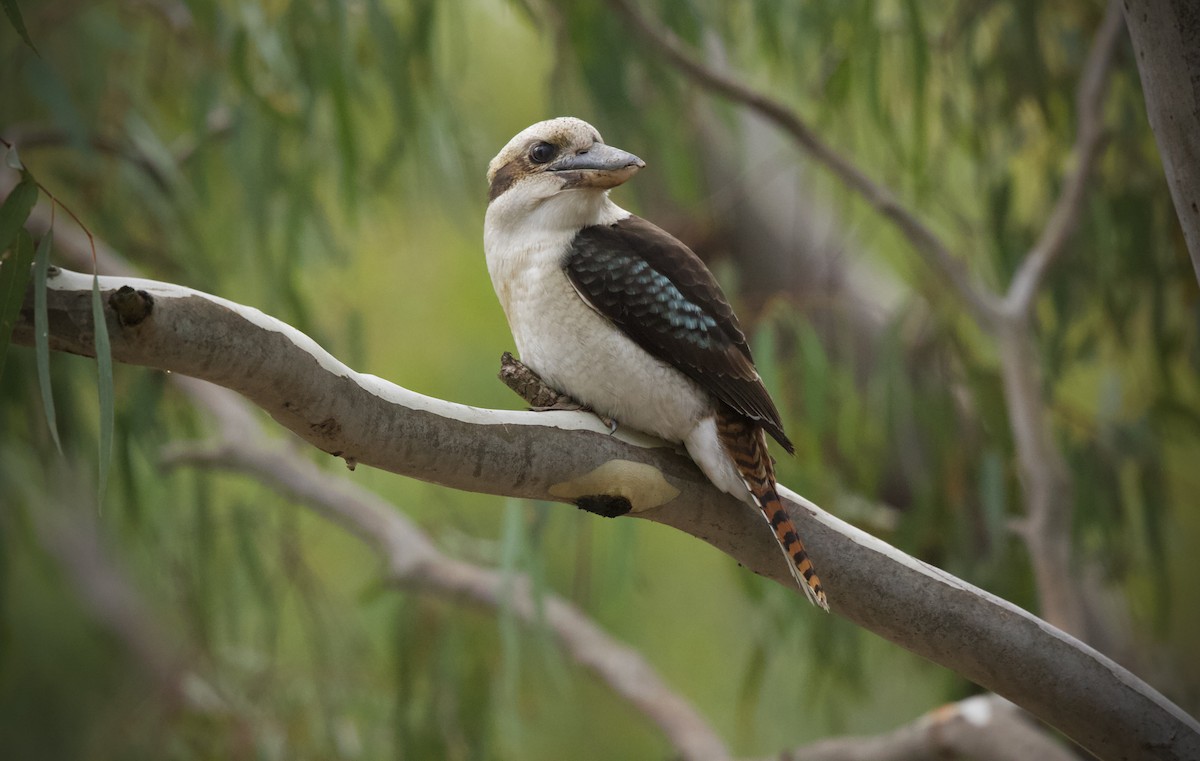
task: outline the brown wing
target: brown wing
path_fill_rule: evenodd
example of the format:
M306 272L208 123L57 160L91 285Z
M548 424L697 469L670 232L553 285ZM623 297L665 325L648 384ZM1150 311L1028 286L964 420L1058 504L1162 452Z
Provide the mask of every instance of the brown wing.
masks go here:
M762 426L790 453L794 451L782 428L779 414L757 372L746 339L722 290L705 265L687 246L658 227L634 215L610 225L583 228L574 239L564 263L566 274L583 299L649 353L677 368L733 410Z

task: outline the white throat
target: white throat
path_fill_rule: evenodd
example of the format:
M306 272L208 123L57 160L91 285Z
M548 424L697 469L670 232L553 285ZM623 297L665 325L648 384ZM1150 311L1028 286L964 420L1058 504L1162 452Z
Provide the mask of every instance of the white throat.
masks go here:
M548 197L538 195L536 186L523 188L519 183L492 201L487 210L484 228L484 243L489 274L501 303L509 317L509 292L513 284L546 276L561 268L568 247L580 229L588 226L612 224L631 215L608 199L608 192L583 189L556 192Z
M548 196L543 194L542 183L519 183L491 202L486 213L485 228L485 248L495 234L525 236L566 231L574 233L586 226L612 223L630 215L608 199L608 192L591 189L555 190Z

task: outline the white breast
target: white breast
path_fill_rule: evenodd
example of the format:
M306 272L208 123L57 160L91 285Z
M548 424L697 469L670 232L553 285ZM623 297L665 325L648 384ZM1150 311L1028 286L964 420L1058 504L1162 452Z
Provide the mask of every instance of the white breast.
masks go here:
M600 194L563 193L544 203L534 213L506 214L503 196L491 204L485 226L485 246L489 271L522 360L552 386L618 422L681 443L714 408L710 397L681 372L648 354L581 299L562 270L563 255L580 226L579 217L594 219L593 224L609 224L630 215ZM577 208L591 202L586 196L600 199L597 208Z

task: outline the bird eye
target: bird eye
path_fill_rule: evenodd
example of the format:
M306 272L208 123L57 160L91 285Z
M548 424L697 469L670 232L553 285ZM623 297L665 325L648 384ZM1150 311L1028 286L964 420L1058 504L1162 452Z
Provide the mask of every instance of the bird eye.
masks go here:
M530 159L536 164L543 164L549 162L554 156L556 152L556 147L550 143L540 142L531 149L529 155Z

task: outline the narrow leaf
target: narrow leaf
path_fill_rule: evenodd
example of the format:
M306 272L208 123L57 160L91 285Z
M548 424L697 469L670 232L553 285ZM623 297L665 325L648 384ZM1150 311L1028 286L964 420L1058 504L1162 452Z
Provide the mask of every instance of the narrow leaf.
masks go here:
M26 28L16 0L0 0L0 5L2 5L5 13L8 17L11 24L30 48L40 56Z
M38 191L36 184L31 175L23 173L22 179L16 186L0 206L0 254L11 246L37 199Z
M912 153L909 158L912 170L919 176L924 167L926 128L925 116L927 112L925 95L930 63L930 54L920 4L914 0L906 0L905 9L910 29L909 37L911 44L913 80L913 93L911 99L913 126L912 143Z
M5 359L13 330L20 313L25 291L31 276L31 265L34 253L32 238L22 227L18 232L16 244L8 256L0 261L0 376L2 376Z
M92 305L96 357L98 370L98 391L100 410L99 468L98 505L102 506L111 462L114 421L114 399L111 348L99 286L98 277L94 274Z
M53 440L60 455L62 454L62 447L57 429L55 408L50 380L49 361L47 296L46 291L49 255L52 247L53 230L49 229L43 237L36 251L34 267L34 310L36 362L40 389L46 421Z

